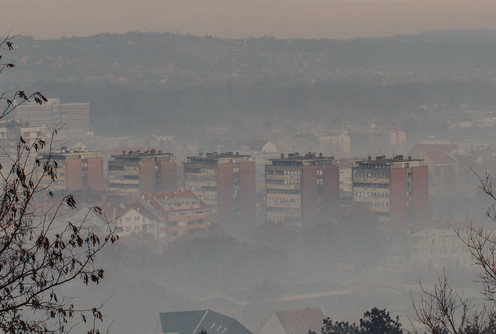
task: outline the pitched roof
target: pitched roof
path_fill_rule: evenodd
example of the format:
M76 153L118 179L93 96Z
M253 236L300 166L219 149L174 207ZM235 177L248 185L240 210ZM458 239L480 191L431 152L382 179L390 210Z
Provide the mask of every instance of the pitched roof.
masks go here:
M159 314L159 325L162 333L189 334L199 334L203 329L209 334L253 334L249 331L236 320L216 312L209 310L203 310L201 311L167 312Z
M124 215L131 210L135 210L147 218L151 220L157 219L156 215L150 210L143 205L139 203L135 202L129 203L118 203L120 204L113 203L108 205L105 209L107 216L113 219L120 217Z
M426 152L422 153L423 158L431 161L435 164L456 164L457 162L456 160L446 153L444 152L439 151L433 152L435 151L431 152Z
M199 207L204 207L208 206L193 192L189 190L182 189L175 192L163 192L151 193L143 194L142 197L153 209L158 210L162 210L168 205L163 205L167 202L172 202L178 200L185 200L190 199L199 201ZM178 210L184 209L183 207Z
M431 236L429 235L434 235L442 237L443 236L451 237L456 236L456 233L450 230L446 229L433 228L429 228L418 232L411 235L411 237L416 238L423 238Z
M325 317L321 310L308 308L308 309L277 311L275 313L287 334L308 334L309 330L311 330L319 332L321 328Z
M431 152L443 152L447 154L455 154L458 149L458 144L451 144L429 143L423 143L421 144L416 144L409 150L408 155L416 158L420 158L422 153Z
M173 192L163 192L151 193L143 194L143 198L146 200L157 199L178 198L198 198L198 197L195 193L190 190L182 189L184 190L180 190Z

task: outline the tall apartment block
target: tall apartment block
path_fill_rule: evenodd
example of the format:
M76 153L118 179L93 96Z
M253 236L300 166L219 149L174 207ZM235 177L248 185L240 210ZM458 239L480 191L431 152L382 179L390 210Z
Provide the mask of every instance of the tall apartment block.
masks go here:
M255 224L256 218L255 163L250 156L232 152L220 153L215 152L193 157L188 157L184 165L184 183L186 188L192 191L211 208L214 219L217 218L218 222L226 226L233 227L242 227L248 224Z
M62 148L60 150L42 155L42 159L50 159L58 164L57 178L53 186L53 190L87 190L102 191L104 187L103 172L103 159L98 152L79 151L69 150Z
M164 153L153 149L145 152L136 151L122 152L122 155L112 155L113 160L108 162L109 191L125 191L143 194L148 193L176 191L177 187L177 168L176 163L172 153Z
M353 201L368 206L372 211L376 212L382 229L387 236L396 237L403 237L427 228L429 223L428 178L428 168L422 159L405 159L401 154L389 159L384 156L380 156L373 160L369 157L367 161L358 161L352 171L353 185Z
M303 155L296 153L274 159L270 159L271 163L265 166L266 206L267 221L282 222L290 226L300 227L327 221L334 215L339 214L339 177L337 167L332 164L333 157L325 157L321 154L317 156L314 152Z
M0 121L0 147L2 147L0 154L0 158L4 167L8 166L8 159L2 159L3 157L16 156L20 137L22 137L24 141L28 146L34 143L37 138L46 139L47 133L47 128L40 126L30 126L26 123L22 123L14 121Z
M61 104L59 98L51 98L44 104L40 105L34 102L22 104L16 107L9 116L11 120L24 123L27 122L31 126L42 126L47 127L51 130L61 127L61 132L69 134L73 137L86 135L90 130L90 107L89 103L71 103Z

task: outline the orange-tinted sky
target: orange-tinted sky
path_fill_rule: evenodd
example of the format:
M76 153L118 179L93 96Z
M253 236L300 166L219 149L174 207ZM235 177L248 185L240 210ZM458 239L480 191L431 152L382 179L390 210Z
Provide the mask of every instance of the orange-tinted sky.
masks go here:
M496 29L496 0L141 0L137 1L125 0L19 0L15 1L7 0L8 4L3 4L0 22L0 34L4 35L10 30L39 38L52 38L91 35L105 32L124 33L131 30L144 31L193 33L199 35L209 34L224 37L274 36L280 38L347 38L373 36L385 36L399 34L413 34L427 30L442 29Z

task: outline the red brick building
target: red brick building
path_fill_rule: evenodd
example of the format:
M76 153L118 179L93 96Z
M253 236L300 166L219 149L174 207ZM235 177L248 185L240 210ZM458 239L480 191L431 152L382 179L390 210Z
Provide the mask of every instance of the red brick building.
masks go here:
M268 221L283 222L291 226L303 226L327 221L334 215L339 214L339 176L337 167L332 164L333 157L325 157L321 154L317 156L314 152L303 155L296 153L274 159L270 159L272 163L265 166L266 206L266 215Z
M357 161L352 173L353 183L353 201L367 206L378 215L378 219L382 229L387 236L396 237L403 237L409 234L414 233L429 227L428 168L422 159L405 158L400 155L390 159L380 156L373 160L370 158L365 161Z
M184 179L185 187L193 192L212 209L213 218L225 226L233 227L234 226L241 227L247 224L255 224L256 220L256 200L255 177L255 162L251 160L251 156L230 152L225 153L210 153L194 157L188 157L184 165Z
M164 153L153 149L144 152L136 151L123 152L121 155L112 155L113 160L109 161L108 166L109 190L114 191L125 191L142 194L147 193L174 191L177 189L177 167L172 153Z
M58 151L43 155L42 158L47 159L49 158L53 161L57 162L58 166L57 178L53 188L55 190L85 190L102 191L104 187L103 172L103 159L98 152L78 151L63 148Z
M145 194L141 197L153 208L155 213L158 218L157 235L157 242L164 245L168 242L174 241L183 234L189 231L207 229L210 223L210 208L191 191L187 190L182 190L175 192L166 192Z

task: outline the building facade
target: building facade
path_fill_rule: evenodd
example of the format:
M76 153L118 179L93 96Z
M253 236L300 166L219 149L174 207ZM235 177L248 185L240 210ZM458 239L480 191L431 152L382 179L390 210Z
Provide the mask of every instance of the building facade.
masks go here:
M177 188L177 168L176 163L172 153L164 153L153 149L145 152L136 151L122 152L122 155L112 155L113 160L108 162L109 191L124 191L143 194L148 193L175 191Z
M149 205L153 207L155 213L158 218L157 235L157 240L159 244L164 245L168 242L174 241L187 232L195 230L203 230L207 229L210 223L210 208L191 191L187 190L180 190L176 192L164 192L160 193L144 194L143 198Z
M152 240L157 239L157 218L149 207L137 201L133 202L125 203L114 203L110 204L105 208L106 216L111 218L111 220L115 225L117 234L122 237L128 237L132 235L149 235Z
M63 147L60 150L48 153L42 155L42 159L49 159L57 163L57 178L53 186L53 190L86 190L101 191L104 189L103 170L103 158L96 152L69 150ZM43 182L50 182L47 177Z
M428 175L428 166L420 159L404 158L400 155L388 160L385 156L380 156L375 159L370 159L363 161L358 161L352 171L353 185L353 202L365 205L377 214L378 220L386 236L397 237L403 237L427 228L429 224Z
M21 104L14 109L9 116L11 120L23 123L29 123L30 126L41 126L46 127L51 130L60 129L60 132L71 135L71 137L84 136L90 131L90 107L89 103L68 103L62 104L58 98L52 98L42 105L34 102Z
M16 157L18 149L19 143L21 137L28 147L32 145L38 139L47 140L47 128L43 126L31 126L26 123L22 123L14 121L0 121L0 145L3 149L0 153L0 161L4 168L9 166L12 162L11 157Z
M430 228L425 230L415 233L410 236L411 254L412 265L417 268L425 268L430 269L434 268L439 269L445 268L451 266L456 267L473 265L473 260L470 253L470 249L465 245L465 241L460 238L457 233L451 230Z
M219 223L228 226L251 224L255 224L256 220L256 213L255 164L250 155L244 155L237 153L228 152L224 153L208 153L204 155L192 157L188 157L184 165L184 186L198 195L200 199L208 205L212 211L213 219L217 219Z
M283 153L280 158L270 159L272 163L265 166L266 208L266 217L268 221L282 222L290 226L302 226L324 222L334 215L339 214L339 177L337 167L332 164L333 157L325 157L321 154L317 156L313 153L302 155L295 153L285 157Z

